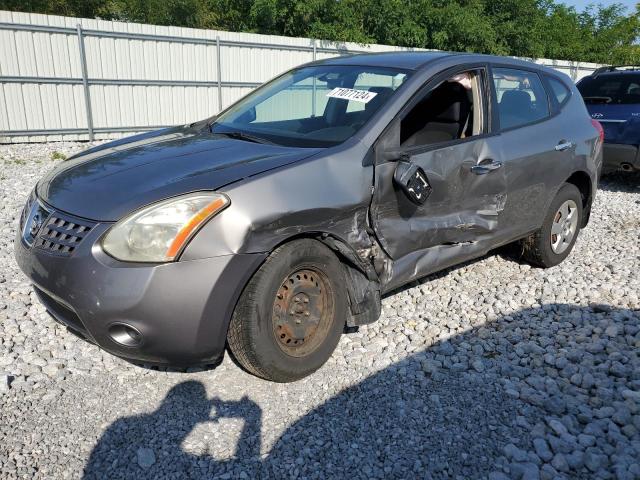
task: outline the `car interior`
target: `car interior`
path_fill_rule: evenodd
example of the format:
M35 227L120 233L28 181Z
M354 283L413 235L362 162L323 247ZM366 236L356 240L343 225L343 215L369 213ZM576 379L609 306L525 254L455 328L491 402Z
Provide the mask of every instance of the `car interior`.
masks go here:
M538 75L534 73L512 69L495 68L493 72L493 79L498 102L498 112L501 129L510 128L528 124L547 117L549 112L548 96Z
M480 71L468 71L454 76L440 84L415 105L401 121L401 147L408 147L422 146L457 140L480 134L482 130L482 123L481 78Z
M388 72L365 71L352 75L338 76L334 78L330 75L316 77L313 86L316 100L312 112L309 96L299 96L305 91L312 95L311 83L308 78L294 84L259 103L254 107L253 114L250 109L246 114L235 119L237 125L244 128L249 127L258 134L270 134L275 141L298 146L327 146L338 143L351 136L357 131L386 103L404 80L405 74L396 75L395 79ZM335 87L373 92L377 94L367 102L360 102L328 97L328 93ZM288 110L282 109L282 105L290 105Z

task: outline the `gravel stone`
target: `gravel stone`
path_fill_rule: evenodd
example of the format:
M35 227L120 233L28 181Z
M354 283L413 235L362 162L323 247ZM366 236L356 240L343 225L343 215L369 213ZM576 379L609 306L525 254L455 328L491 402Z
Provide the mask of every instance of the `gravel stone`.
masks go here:
M617 174L602 179L588 228L583 230L570 257L559 266L544 270L520 262L518 247L506 247L482 258L436 274L384 296L380 321L343 336L329 363L308 378L286 385L265 382L240 370L227 355L218 368L172 369L135 365L119 359L74 336L50 318L13 260L13 245L22 205L37 180L58 162L50 159L55 150L68 156L90 145L60 141L52 144L0 145L0 216L0 372L0 431L0 478L116 478L306 478L470 478L613 479L640 478L640 241L640 174Z
M545 462L549 462L553 458L553 454L550 449L546 441L542 438L536 438L533 440L533 444L535 452L540 459Z
M156 458L154 453L152 449L148 448L139 448L137 451L137 462L140 467L146 470L150 468L156 462Z
M1 372L0 373L0 394L6 393L9 391L10 385L10 377L7 373Z
M517 462L524 462L527 458L526 452L518 448L512 444L507 444L503 449L504 453L508 459L511 459Z
M553 458L551 462L551 465L558 471L564 472L568 472L570 467L565 457L562 453L557 453Z

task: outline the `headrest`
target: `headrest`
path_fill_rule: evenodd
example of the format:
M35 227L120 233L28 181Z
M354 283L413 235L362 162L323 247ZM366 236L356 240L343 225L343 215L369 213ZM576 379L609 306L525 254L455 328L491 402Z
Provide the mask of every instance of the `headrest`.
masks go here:
M530 109L532 104L530 95L527 92L519 90L508 90L503 93L500 101L500 105L503 105L508 108L509 111L516 112L522 110Z
M430 97L429 108L433 113L433 121L447 123L453 123L460 122L463 115L463 108L469 108L469 102L466 89L457 82L445 82L432 92Z

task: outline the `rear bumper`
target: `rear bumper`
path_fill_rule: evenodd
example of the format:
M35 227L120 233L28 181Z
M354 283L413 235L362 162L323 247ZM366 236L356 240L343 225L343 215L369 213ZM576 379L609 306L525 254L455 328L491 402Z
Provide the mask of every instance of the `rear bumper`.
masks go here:
M96 243L108 226L98 224L72 255L65 257L53 255L36 248L28 248L18 234L15 243L15 254L18 265L34 284L38 297L55 319L114 355L139 362L180 366L215 363L224 352L227 328L236 302L245 284L267 254L232 255L162 264L129 264L116 261L104 253ZM122 345L112 336L113 327L118 324L130 326L140 334L140 343L133 346Z
M633 145L610 143L605 142L603 150L603 172L606 173L619 170L623 164L628 164L632 166L636 169L640 169L640 162L639 149L637 145Z

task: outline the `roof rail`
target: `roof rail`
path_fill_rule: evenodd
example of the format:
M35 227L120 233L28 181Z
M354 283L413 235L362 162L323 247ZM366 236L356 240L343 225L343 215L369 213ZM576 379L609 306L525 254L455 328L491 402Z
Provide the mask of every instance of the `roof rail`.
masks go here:
M593 74L595 76L599 74L607 72L620 71L628 70L633 71L640 70L640 65L614 65L610 66L599 67L595 70Z

